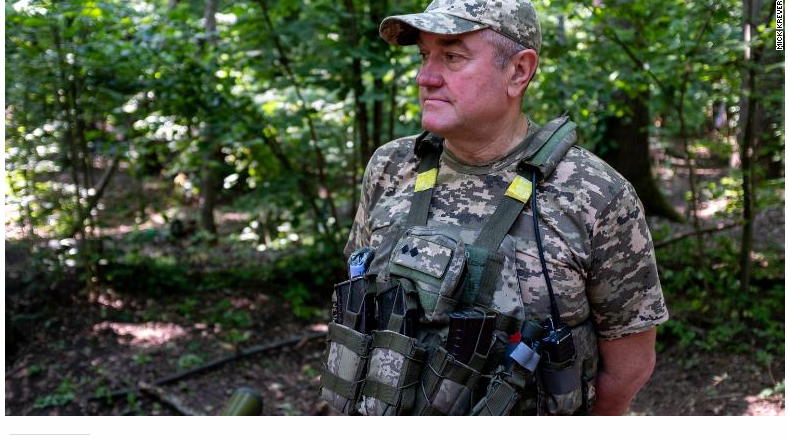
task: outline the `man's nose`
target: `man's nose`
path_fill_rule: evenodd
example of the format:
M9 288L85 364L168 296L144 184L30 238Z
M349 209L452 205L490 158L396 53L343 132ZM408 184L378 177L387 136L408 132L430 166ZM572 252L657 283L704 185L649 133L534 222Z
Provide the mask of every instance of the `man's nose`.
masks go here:
M417 75L417 83L419 87L428 87L432 88L439 87L443 85L443 80L441 76L437 74L426 71L422 69Z

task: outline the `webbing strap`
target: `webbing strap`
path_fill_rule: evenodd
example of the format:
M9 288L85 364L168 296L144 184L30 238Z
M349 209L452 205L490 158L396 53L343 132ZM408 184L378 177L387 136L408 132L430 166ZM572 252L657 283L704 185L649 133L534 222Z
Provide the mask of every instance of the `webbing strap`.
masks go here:
M425 150L419 162L417 170L418 175L414 187L414 194L411 200L411 205L407 220L406 227L417 226L425 226L427 222L430 204L434 189L437 177L437 169L441 153L441 149L437 148L431 148Z
M366 357L372 341L372 337L355 331L341 325L334 323L330 323L327 338L328 341L332 341L343 346L362 357Z
M533 191L531 180L534 173L533 168L526 166L518 166L518 175L512 183L494 212L485 224L473 244L494 253L500 245L503 239L517 219L525 204L531 196Z
M512 183L490 219L485 223L473 244L477 249L471 254L475 261L470 264L483 265L475 297L472 303L487 307L492 303L495 287L503 266L502 258L494 258L501 243L508 232L514 224L528 200L535 198L536 178L536 171L531 167L520 163L517 169L519 174ZM505 322L507 328L513 325L509 322ZM497 323L496 327L502 329L497 325L503 323Z
M372 342L372 348L380 348L389 349L409 357L414 347L414 343L412 339L398 333L391 331L378 331L375 335Z
M393 406L397 405L401 394L398 388L383 383L368 377L365 381L362 390L362 394L369 397L374 398Z
M327 369L322 372L320 382L321 386L351 401L356 399L361 382L354 382L341 378Z

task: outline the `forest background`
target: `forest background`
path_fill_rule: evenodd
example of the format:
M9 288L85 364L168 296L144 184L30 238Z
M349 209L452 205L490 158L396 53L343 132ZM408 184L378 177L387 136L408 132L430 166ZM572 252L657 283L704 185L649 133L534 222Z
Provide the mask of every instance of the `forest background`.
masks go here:
M332 284L342 279L347 268L342 251L356 209L364 166L377 145L420 131L415 49L390 46L378 38L377 27L384 16L423 10L428 1L114 0L17 1L5 3L5 230L6 414L217 414L234 388L246 384L263 393L265 414L333 414L317 396ZM631 408L634 414L784 414L785 341L784 170L784 52L775 50L776 1L595 0L587 1L536 0L544 38L539 68L523 106L533 120L543 123L567 111L578 124L579 144L603 157L634 184L648 215L671 320L659 328L657 371Z

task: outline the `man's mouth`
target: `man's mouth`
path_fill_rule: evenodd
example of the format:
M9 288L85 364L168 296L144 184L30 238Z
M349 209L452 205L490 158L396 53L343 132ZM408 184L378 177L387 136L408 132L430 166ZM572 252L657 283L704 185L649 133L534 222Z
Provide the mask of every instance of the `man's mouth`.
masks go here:
M426 98L423 100L423 104L429 104L444 103L448 103L449 101L443 99L430 97L431 98Z

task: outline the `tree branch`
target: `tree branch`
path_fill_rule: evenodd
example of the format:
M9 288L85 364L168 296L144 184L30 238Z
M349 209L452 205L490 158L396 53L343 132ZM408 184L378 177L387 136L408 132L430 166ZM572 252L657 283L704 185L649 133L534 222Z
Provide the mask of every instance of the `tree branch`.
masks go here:
M210 361L186 371L170 375L156 380L149 384L153 386L159 386L179 381L191 376L205 372L216 368L226 363L239 360L254 355L263 353L274 349L297 345L304 342L325 337L327 333L324 331L319 331L264 345L257 345L241 350L234 354L226 356ZM124 389L115 390L100 396L92 396L87 400L109 400L127 395L136 391L132 388L122 388Z
M95 189L94 195L90 197L83 209L79 212L77 221L74 222L70 230L69 236L72 237L80 231L84 222L87 218L90 212L97 205L110 181L118 167L120 160L119 156L117 154L113 159L108 169L106 169Z
M701 235L714 233L740 226L743 221L736 221L731 223L716 225L716 226L680 234L674 236L655 244L654 249L665 247L686 238Z
M283 68L295 91L296 95L300 102L308 124L311 141L316 157L316 163L320 185L325 189L330 211L338 226L339 219L334 201L325 176L324 165L325 161L319 146L317 134L313 119L312 120L311 110L303 96L292 68L275 30L265 0L256 0L261 8L263 15L265 21L276 49L279 55L278 61ZM327 230L328 233L328 224L326 224Z

